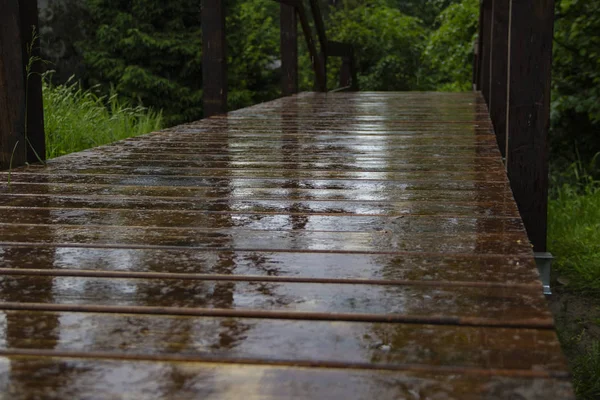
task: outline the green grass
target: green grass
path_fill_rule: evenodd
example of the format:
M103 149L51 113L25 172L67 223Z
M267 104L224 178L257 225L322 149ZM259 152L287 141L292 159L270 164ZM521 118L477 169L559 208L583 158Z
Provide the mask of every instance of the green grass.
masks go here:
M594 341L586 351L576 357L572 363L573 367L573 384L576 389L578 399L600 399L600 341Z
M559 338L569 361L573 376L573 385L579 400L600 399L600 342L598 308L594 304L600 305L600 181L595 180L588 171L597 171L594 167L598 157L596 157L587 168L578 161L561 174L553 176L553 182L549 204L548 233L548 248L555 258L553 265L554 271L563 285L560 289L573 300L575 295L584 306L563 310L556 316Z
M549 250L555 258L553 266L563 281L567 283L568 288L590 294L600 294L600 182L592 179L590 175L581 172L577 164L573 164L569 173L575 177L570 183L564 183L553 189L553 195L549 202L548 239Z
M97 96L93 90L84 90L79 83L70 81L63 85L52 85L47 74L43 79L44 116L45 122L47 158L52 158L150 132L161 129L162 121L161 113L140 106L131 107L119 100L116 95L104 96Z

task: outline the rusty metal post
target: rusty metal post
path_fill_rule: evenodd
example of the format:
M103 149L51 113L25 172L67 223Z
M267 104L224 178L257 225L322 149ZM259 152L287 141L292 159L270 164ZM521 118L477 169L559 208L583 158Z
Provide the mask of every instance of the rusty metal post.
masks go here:
M283 96L288 96L298 92L298 48L297 25L296 11L294 7L283 3L280 3L280 41L282 80L282 92Z
M547 141L550 111L550 87L554 13L554 0L511 0L510 6L509 23L510 30L509 37L508 104L506 147L507 170L513 192L530 239L536 252L546 252L547 222L548 165L548 145Z
M202 0L201 15L201 19L203 42L202 68L203 72L203 97L204 117L209 117L213 115L227 113L227 67L226 48L225 25L225 2L218 0Z

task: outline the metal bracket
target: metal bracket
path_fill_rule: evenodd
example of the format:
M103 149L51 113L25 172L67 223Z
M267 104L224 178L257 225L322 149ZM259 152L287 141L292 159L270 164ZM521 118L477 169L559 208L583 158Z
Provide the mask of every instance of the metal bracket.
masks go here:
M543 284L543 291L545 295L551 295L552 293L550 285L550 281L551 269L553 257L550 252L535 252L534 255L537 267L540 274L540 278Z

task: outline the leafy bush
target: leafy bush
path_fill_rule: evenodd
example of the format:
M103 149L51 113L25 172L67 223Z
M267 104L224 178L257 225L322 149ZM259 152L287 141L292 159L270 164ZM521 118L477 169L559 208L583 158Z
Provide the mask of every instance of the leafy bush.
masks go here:
M261 102L273 99L280 95L280 71L277 63L280 57L279 38L279 4L271 0L248 0L235 3L229 7L227 21L227 40L229 45L228 66L228 104L230 109L245 107Z
M150 0L139 0L127 2L112 0L87 0L89 11L91 18L89 39L79 44L82 48L90 85L101 85L101 89L106 93L113 87L116 94L144 105L163 110L168 124L190 119L200 118L202 114L201 105L202 92L201 69L201 55L200 2L189 0L176 0L165 2L158 2Z
M161 129L161 114L140 106L130 107L119 100L116 94L108 96L99 96L90 90L83 90L80 84L71 80L67 84L55 86L50 83L49 75L45 75L43 82L44 115L46 136L47 158L52 158L130 137Z
M438 18L439 28L430 35L423 55L424 63L424 69L422 74L422 86L429 88L442 91L467 91L472 90L472 74L474 51L473 44L478 30L479 0L463 0L459 3L452 4L441 13Z
M578 152L582 159L589 160L600 148L600 0L559 0L556 7L557 13L555 21L554 46L553 52L552 113L551 148L554 155L571 162Z
M80 44L86 66L88 85L99 85L106 94L111 86L119 96L163 111L168 125L202 118L202 46L200 1L176 0L165 2L142 0L127 2L112 0L87 0L91 22L91 35ZM279 76L272 66L279 55L279 28L277 20L279 5L271 0L249 0L245 1L230 1L227 15L229 108L236 108L246 106L275 97L279 88Z
M328 35L331 40L350 43L355 47L357 62L359 83L361 90L409 90L418 88L417 73L420 67L420 55L426 35L426 31L419 19L402 14L398 9L389 6L385 0L371 0L352 7L346 3L332 10L330 17Z
M593 179L586 171L580 161L573 164L561 179L563 183L557 184L558 177L553 176L552 198L549 202L548 239L549 250L556 258L555 266L558 273L569 281L568 287L583 292L591 292L600 293L600 182Z

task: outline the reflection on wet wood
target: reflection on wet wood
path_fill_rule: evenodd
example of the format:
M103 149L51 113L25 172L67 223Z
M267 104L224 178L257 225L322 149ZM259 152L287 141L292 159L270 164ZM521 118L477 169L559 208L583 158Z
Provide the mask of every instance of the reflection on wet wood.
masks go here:
M398 324L288 320L230 319L218 317L188 317L83 313L50 313L23 311L7 311L6 315L14 323L15 339L10 343L13 349L42 349L49 333L35 324L42 318L61 319L61 326L55 328L57 340L52 348L74 352L121 352L152 356L174 354L202 360L212 357L234 360L244 358L296 361L309 360L334 362L373 363L382 367L388 364L438 365L483 368L549 371L564 371L564 363L559 351L559 344L553 331L546 330L426 325ZM420 346L409 346L417 342Z
M31 166L12 171L10 187L7 173L0 173L0 347L1 390L12 398L130 397L135 398L413 398L484 398L573 399L567 369L542 292L531 250L504 171L484 102L477 94L395 93L302 94L49 161L48 166Z
M174 362L155 362L73 358L42 358L18 356L8 356L0 366L3 375L10 370L11 385L5 384L3 391L15 397L24 393L34 398L55 398L64 399L87 398L91 393L98 398L142 398L146 399L189 398L233 400L243 398L270 399L287 399L291 398L308 399L410 399L416 392L423 398L452 398L470 400L524 398L533 400L560 399L574 399L569 381L549 378L513 377L490 373L484 375L458 371L451 372L418 370L399 372L395 371L312 368L214 363Z

